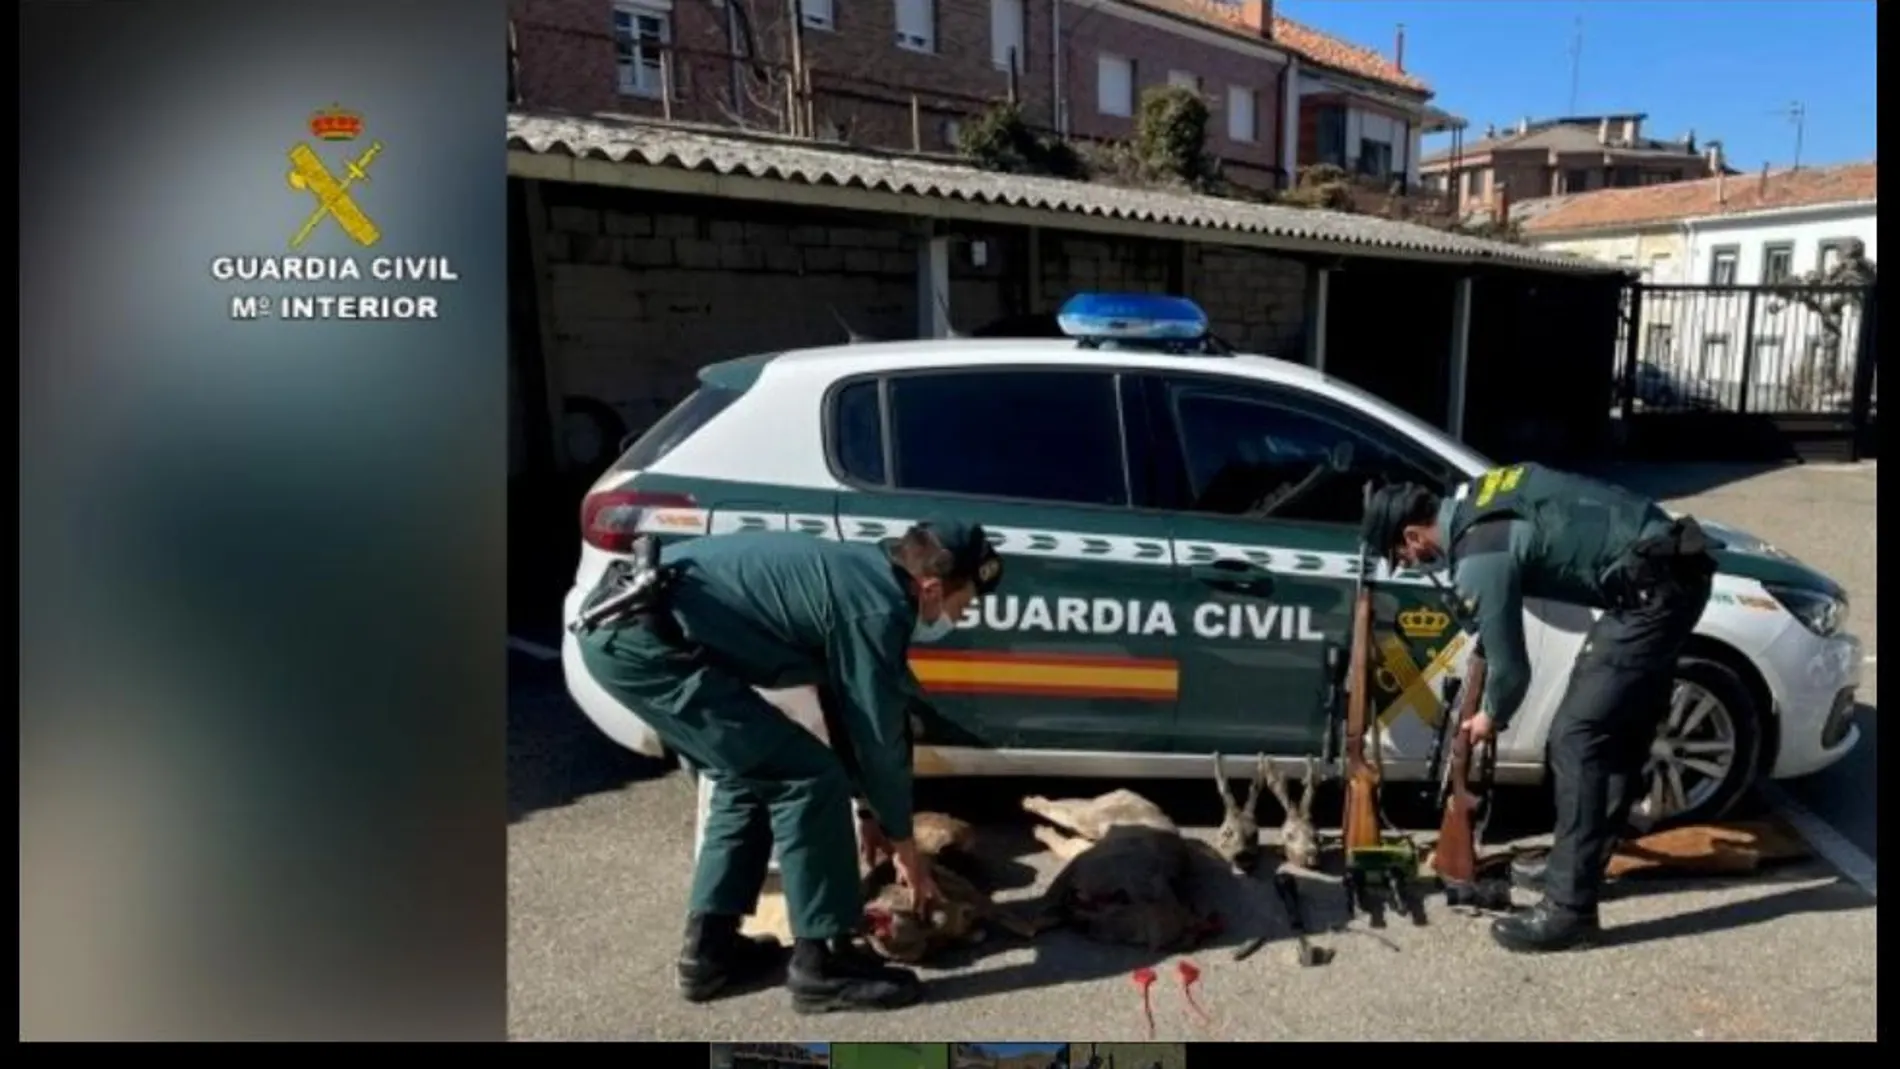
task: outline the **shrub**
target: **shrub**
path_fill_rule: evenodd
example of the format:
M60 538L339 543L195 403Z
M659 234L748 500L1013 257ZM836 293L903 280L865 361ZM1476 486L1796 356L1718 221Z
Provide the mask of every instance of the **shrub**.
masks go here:
M1209 109L1198 93L1177 86L1159 86L1143 91L1135 119L1136 129L1132 148L1142 176L1148 180L1181 185L1198 190L1206 188L1218 180L1218 167L1205 151Z
M1058 138L1038 135L1023 118L1019 105L1003 102L991 108L963 127L958 135L958 150L963 157L982 169L1010 173L1039 174L1060 177L1081 177L1083 172L1082 161L1072 146Z

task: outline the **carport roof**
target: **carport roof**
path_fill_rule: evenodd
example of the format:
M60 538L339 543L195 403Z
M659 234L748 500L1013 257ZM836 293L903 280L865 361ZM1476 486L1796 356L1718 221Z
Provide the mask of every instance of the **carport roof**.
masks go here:
M882 208L922 215L957 215L1069 229L1133 232L1159 237L1298 252L1531 268L1579 274L1615 273L1610 266L1573 256L1362 215L1252 203L1215 197L984 171L947 158L873 151L724 129L617 116L577 116L511 111L508 118L509 173L524 177L769 199L817 201L792 195L795 189L830 192L826 204L876 210L877 193L906 204ZM950 205L995 209L987 213L936 211L916 197ZM591 162L619 165L610 174L584 165ZM672 182L659 178L657 172L673 172ZM687 176L702 176L712 181L686 182Z

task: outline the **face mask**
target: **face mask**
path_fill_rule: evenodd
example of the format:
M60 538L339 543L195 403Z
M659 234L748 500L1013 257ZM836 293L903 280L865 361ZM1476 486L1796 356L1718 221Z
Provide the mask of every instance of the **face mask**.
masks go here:
M925 622L920 616L913 630L912 641L922 643L933 643L948 635L954 628L954 622L945 615L932 622Z

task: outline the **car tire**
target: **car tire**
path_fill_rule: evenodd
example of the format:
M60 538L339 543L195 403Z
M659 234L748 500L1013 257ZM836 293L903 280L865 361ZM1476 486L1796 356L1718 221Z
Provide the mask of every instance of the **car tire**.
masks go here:
M1645 832L1720 819L1727 815L1757 782L1769 715L1732 666L1703 656L1684 656L1677 663L1671 710L1658 732L1659 739L1673 736L1674 753L1665 759L1659 751L1645 769L1645 794L1631 818L1636 829ZM1659 820L1648 814L1648 802L1654 795L1655 777L1673 772L1676 777L1665 790L1676 794L1678 783L1692 804L1682 808L1671 807ZM1720 745L1727 743L1726 762L1718 779L1704 770L1722 761Z

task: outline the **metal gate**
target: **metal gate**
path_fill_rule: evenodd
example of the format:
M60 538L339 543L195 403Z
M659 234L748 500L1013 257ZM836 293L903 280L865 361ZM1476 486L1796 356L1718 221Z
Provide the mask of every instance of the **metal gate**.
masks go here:
M1683 460L1861 459L1871 457L1876 439L1876 286L1773 285L1769 286L1654 285L1635 282L1626 288L1618 340L1619 377L1613 408L1625 425L1630 451L1645 458Z

